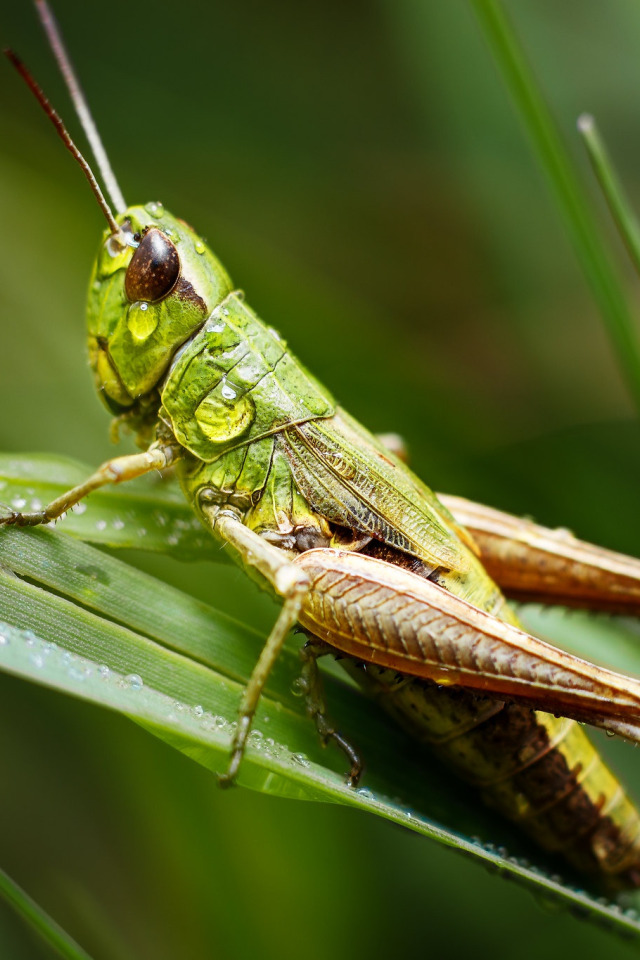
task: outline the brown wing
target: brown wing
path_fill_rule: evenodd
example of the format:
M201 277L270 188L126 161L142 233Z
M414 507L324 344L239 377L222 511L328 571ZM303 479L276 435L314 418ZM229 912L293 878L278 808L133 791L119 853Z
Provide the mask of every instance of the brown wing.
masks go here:
M640 681L608 670L571 655L479 609L432 582L396 566L352 552L326 549L308 551L294 561L308 574L312 586L299 619L303 626L346 654L408 674L488 693L492 696L525 702L536 708L602 726L633 739L640 739Z

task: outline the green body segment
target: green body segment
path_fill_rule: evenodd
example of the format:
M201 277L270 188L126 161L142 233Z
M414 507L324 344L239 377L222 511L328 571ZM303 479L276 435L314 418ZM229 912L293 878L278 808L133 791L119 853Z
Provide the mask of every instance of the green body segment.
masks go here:
M330 416L334 411L334 399L291 357L277 331L267 329L237 294L231 294L221 301L210 314L205 324L175 359L161 392L162 403L161 418L165 420L181 444L196 457L205 462L213 462L235 447L253 444L280 431L285 427L320 417Z
M89 349L98 386L111 409L128 418L144 439L151 423L162 439L180 446L179 476L186 496L209 529L216 510L224 507L292 558L310 548L336 544L364 551L428 577L475 606L515 624L517 620L473 551L473 544L435 495L375 438L337 406L330 395L290 353L277 333L264 325L233 288L222 266L188 226L153 204L132 208L119 218L132 244L116 246L106 237L91 282L89 302ZM640 885L640 818L620 785L606 767L578 724L534 710L344 658L349 669L404 727L434 750L458 775L478 788L485 800L524 828L543 847L561 852L579 868ZM153 227L169 237L179 254L180 280L159 302L132 302L125 294L125 278L139 238Z
M640 877L640 822L637 809L578 723L564 717L556 717L521 704L507 703L457 687L443 687L429 681L399 675L396 671L354 661L346 666L358 681L406 731L425 745L458 776L477 789L484 802L515 823L544 849L560 854L580 872L601 876L608 886L636 886Z

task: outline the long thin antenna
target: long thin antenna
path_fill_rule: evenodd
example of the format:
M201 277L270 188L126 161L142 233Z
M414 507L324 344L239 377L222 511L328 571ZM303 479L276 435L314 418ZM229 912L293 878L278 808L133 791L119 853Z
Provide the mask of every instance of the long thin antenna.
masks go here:
M18 72L26 82L43 109L54 125L58 134L67 148L80 165L101 208L107 220L112 234L121 234L121 229L116 220L89 165L72 140L61 119L25 65L13 51L7 48L3 51Z
M77 114L88 140L108 194L117 213L125 213L127 206L113 171L96 125L66 49L58 25L46 0L35 0L37 11L67 87Z

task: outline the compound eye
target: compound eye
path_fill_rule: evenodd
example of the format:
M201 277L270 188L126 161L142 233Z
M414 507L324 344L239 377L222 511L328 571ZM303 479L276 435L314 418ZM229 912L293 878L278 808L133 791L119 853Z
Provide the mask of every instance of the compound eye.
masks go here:
M167 296L176 284L180 274L180 259L175 245L157 228L152 228L144 235L129 264L125 280L125 289L128 299L133 302L139 301L156 302Z

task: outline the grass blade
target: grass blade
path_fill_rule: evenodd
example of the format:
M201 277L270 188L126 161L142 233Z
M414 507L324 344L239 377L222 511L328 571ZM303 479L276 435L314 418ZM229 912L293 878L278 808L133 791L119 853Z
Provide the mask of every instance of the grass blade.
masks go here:
M613 218L636 270L640 276L640 227L627 198L614 168L607 150L592 116L585 114L578 119L577 126L587 150L592 166Z
M47 529L6 529L0 533L0 619L0 669L123 713L209 770L224 770L240 694L263 641L260 635L228 617L62 531ZM341 803L375 813L473 857L582 915L630 932L640 930L636 914L561 881L554 861L529 846L508 824L468 801L468 791L411 744L354 687L330 674L325 681L333 715L367 758L367 773L363 788L355 792L344 785L344 759L335 750L322 751L301 703L290 690L299 668L296 651L289 647L284 653L261 704L239 783L270 794ZM629 630L608 620L609 639L617 642L625 668L640 670L640 651ZM554 618L546 615L541 629L553 636ZM586 626L581 621L574 640L579 645ZM632 895L625 907L637 904Z
M548 109L521 47L499 0L471 0L504 81L514 101L551 186L580 263L598 306L630 392L640 411L640 344L620 277L607 253L588 199Z
M26 922L58 955L68 960L91 960L90 955L85 951L17 884L4 871L0 870L0 893L4 898Z

